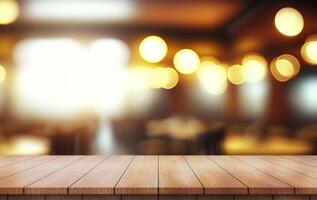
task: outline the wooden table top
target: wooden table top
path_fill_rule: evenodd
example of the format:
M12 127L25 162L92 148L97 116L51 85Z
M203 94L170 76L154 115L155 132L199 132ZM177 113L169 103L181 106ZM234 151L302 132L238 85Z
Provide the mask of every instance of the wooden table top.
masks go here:
M34 156L0 157L0 195L19 194L39 194L43 195L60 194L78 194L85 195L94 194L151 195L166 195L175 194L179 195L214 194L268 194L272 195L291 194L303 194L308 195L317 194L317 157L313 156L128 156Z

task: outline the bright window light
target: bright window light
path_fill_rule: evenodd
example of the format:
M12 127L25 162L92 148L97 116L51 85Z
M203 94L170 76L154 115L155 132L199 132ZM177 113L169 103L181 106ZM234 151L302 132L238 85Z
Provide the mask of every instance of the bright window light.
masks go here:
M297 83L292 91L291 95L289 99L290 99L293 106L300 115L305 116L311 117L313 116L317 116L317 100L316 102L317 96L317 92L316 94L317 88L317 81L316 76L311 76L301 80Z
M111 39L101 39L94 42L86 49L82 47L79 43L71 39L55 38L57 39L28 39L21 42L15 48L14 55L17 68L15 75L15 82L14 86L15 90L15 107L18 114L31 114L52 117L69 116L77 112L91 110L99 112L104 115L112 115L118 113L122 106L123 97L126 85L126 67L129 53L128 48L122 41Z
M90 21L114 21L123 20L133 16L135 12L135 9L133 1L125 0L106 0L108 1L96 0L83 1L77 0L60 0L48 1L44 0L40 1L36 0L27 0L25 9L26 17L32 20L41 21Z

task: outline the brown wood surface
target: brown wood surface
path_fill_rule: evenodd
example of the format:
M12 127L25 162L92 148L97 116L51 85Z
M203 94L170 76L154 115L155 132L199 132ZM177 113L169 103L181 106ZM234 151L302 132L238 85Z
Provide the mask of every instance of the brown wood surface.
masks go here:
M275 164L292 170L301 174L303 174L313 178L317 179L317 167L311 166L312 165L303 164L297 161L293 161L279 156L260 156L260 158L266 160Z
M51 174L43 179L40 180L28 186L24 190L26 194L67 194L68 187L74 183L87 173L94 168L104 160L107 158L103 156L88 156L56 172Z
M146 194L144 195L158 194L158 183L159 179L158 174L159 174L158 167L159 163L158 162L158 156L135 156L135 157L123 176L120 180L115 189L115 194Z
M45 163L46 162L59 158L56 156L39 156L29 159L23 160L17 159L20 161L13 163L10 164L12 165L8 165L0 168L0 180L23 171ZM10 161L12 161L11 159Z
M56 159L53 156L51 160L42 164L13 175L1 180L0 181L0 194L23 194L24 190L25 187L41 179L70 164L83 158L84 157L78 156L65 156Z
M120 198L124 200L135 199L145 199L150 198L156 200L159 194L159 199L193 199L197 198L204 199L220 197L239 199L262 199L277 195L275 199L307 199L308 195L317 195L316 157L310 156L180 156L61 156L41 156L13 157L7 156L0 158L0 162L7 160L11 164L0 166L0 200L12 199L16 198L29 199L34 195L40 198L47 194L47 198L60 199L85 198L81 195L112 200Z
M114 189L120 178L132 160L134 156L111 156L86 175L79 180L71 186L69 188L69 194L114 194Z
M6 156L5 157L1 157L0 162L0 167L11 165L22 161L26 161L26 160L34 158L33 156L14 156L10 157Z
M200 181L203 185L205 189L205 194L247 194L249 189L244 185L222 168L205 156L185 156L185 159L188 163L197 176Z
M312 178L296 172L289 169L259 158L254 156L237 156L237 158L250 165L258 169L263 172L268 174L294 187L295 189L295 194L316 194L317 192L317 180Z
M249 188L249 194L294 194L294 188L286 184L271 176L266 174L255 168L248 165L242 161L238 159L231 156L210 156L210 158L220 166L230 173L230 174L234 176L241 182Z
M202 185L183 157L181 156L159 156L159 194L204 194L204 189Z
M280 157L284 158L297 162L307 165L317 167L317 159L314 159L314 156L282 156Z

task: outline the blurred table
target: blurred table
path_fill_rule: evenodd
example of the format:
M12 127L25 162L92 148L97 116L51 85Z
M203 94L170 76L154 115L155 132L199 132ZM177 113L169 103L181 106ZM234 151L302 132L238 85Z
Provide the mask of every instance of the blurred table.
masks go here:
M262 140L252 137L238 134L236 135L228 135L225 139L223 146L226 154L311 154L313 151L313 144L309 142L294 138L290 138L278 136L272 136Z
M205 124L198 120L194 118L186 118L175 116L169 118L160 120L153 120L149 121L146 127L146 130L147 136L152 137L157 137L164 136L168 137L172 139L181 140L191 140L195 139L198 135L204 132L207 128Z

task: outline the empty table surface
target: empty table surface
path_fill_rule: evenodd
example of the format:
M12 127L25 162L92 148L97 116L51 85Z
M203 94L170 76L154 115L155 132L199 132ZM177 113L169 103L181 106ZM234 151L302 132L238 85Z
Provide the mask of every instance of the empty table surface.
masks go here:
M123 156L48 156L4 157L0 159L0 195L118 195L226 195L292 195L296 194L305 195L312 195L317 194L317 157L313 156L135 156L131 155Z

